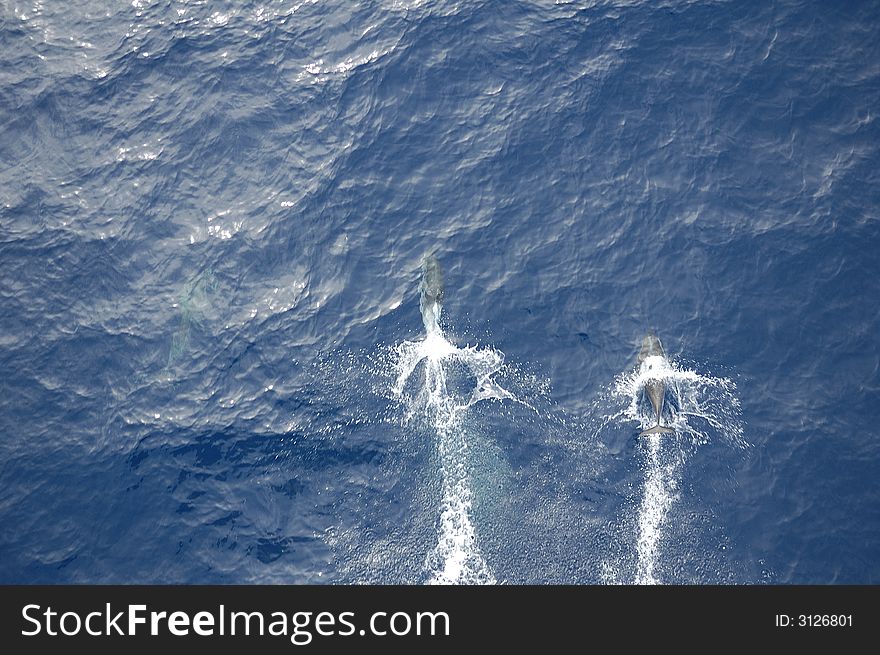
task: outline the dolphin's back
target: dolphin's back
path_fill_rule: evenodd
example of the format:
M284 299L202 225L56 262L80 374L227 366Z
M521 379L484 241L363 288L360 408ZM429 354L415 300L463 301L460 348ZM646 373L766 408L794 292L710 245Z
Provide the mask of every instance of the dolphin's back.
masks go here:
M423 306L442 303L444 291L442 271L438 259L433 255L429 255L423 260L422 267L422 275L420 287L421 293L421 298Z
M438 323L440 316L444 292L442 269L435 255L427 255L422 263L422 275L420 285L420 307L426 330L431 333L439 330Z
M645 382L645 391L656 415L656 424L652 427L641 432L640 436L665 433L673 433L674 429L661 424L662 414L665 396L665 382L659 378L651 378ZM665 358L665 353L659 339L652 330L643 340L638 356L638 364L641 365L648 357L659 356Z
M651 356L658 356L665 357L665 353L663 349L660 340L653 331L644 337L638 357L638 363L640 364L646 359Z

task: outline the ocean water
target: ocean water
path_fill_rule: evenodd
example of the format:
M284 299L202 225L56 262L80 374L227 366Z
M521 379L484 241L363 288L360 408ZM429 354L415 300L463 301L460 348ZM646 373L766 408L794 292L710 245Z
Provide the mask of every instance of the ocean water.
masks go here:
M0 6L0 583L879 583L880 579L880 346L880 123L880 9L876 3L377 0L10 2ZM429 252L441 264L446 290L436 330L420 314L420 266ZM659 374L665 382L664 415L675 433L639 436L654 420L644 383ZM651 375L636 363L647 330L655 329L666 351Z

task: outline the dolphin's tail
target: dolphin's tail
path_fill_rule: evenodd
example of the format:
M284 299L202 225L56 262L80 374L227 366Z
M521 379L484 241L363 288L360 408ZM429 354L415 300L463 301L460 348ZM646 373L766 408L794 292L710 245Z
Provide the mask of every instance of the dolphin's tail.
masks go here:
M644 436L653 434L664 433L674 433L675 429L664 426L658 424L648 429L641 431L639 436Z

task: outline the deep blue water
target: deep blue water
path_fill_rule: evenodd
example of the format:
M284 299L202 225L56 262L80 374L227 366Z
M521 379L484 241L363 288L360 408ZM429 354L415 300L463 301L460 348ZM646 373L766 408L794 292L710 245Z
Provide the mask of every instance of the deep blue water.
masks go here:
M613 381L633 369L640 339L652 327L680 366L732 383L724 425L702 424L702 440L676 434L662 446L674 461L654 559L656 580L667 583L880 583L880 347L880 140L880 7L875 3L443 1L99 2L0 3L0 583L426 582L426 559L438 543L443 473L438 430L392 392L394 346L422 338L418 271L425 252L436 252L447 281L442 323L449 342L505 354L498 382L524 402L491 399L471 406L461 427L472 524L484 563L498 582L637 582L639 538L651 466L637 423L611 420ZM739 425L745 447L724 432Z

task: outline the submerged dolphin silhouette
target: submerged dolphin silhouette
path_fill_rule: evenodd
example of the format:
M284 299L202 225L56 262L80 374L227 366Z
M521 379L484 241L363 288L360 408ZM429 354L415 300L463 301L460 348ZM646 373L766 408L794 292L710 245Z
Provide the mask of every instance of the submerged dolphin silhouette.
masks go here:
M420 307L426 331L435 332L439 330L438 322L440 317L444 292L442 270L437 259L433 254L428 254L422 262L422 275L420 285Z
M661 425L661 416L665 398L665 385L661 378L649 378L645 384L646 392L656 414L657 420L654 426L640 432L640 436L661 433L673 433L674 429ZM665 353L659 339L653 330L643 339L637 362L640 367L648 357L657 356L665 358Z

